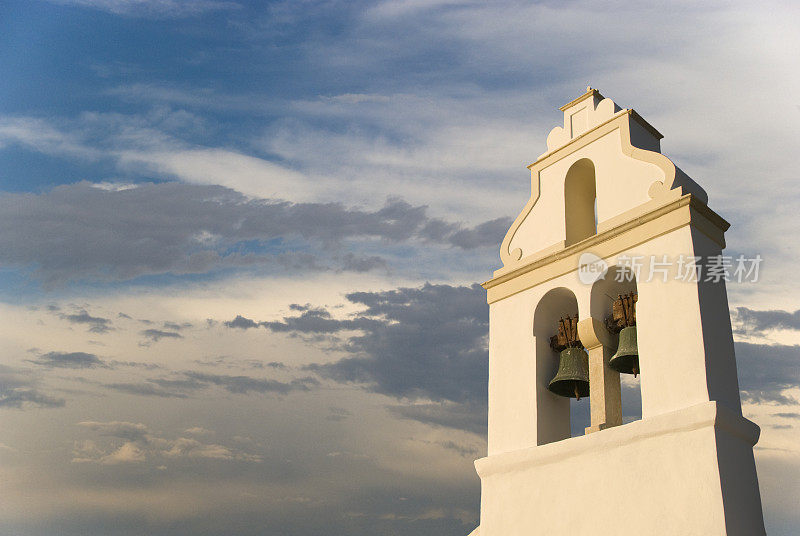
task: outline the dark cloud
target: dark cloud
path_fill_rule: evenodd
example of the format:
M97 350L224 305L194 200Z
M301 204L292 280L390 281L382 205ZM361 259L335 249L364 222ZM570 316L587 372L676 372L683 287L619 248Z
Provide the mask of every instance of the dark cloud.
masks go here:
M256 321L240 316L224 324L230 327L247 328L264 327L271 331L296 335L333 336L335 349L346 352L349 356L332 363L309 365L308 369L335 381L361 383L372 391L407 400L417 400L423 403L391 407L396 416L485 434L488 361L487 337L488 329L488 310L484 291L479 285L465 286L435 285L427 284L418 288L402 288L390 291L350 293L346 297L350 303L362 306L363 310L343 319L335 318L327 309L308 305L291 304L290 309L295 313L277 321Z
M103 368L114 369L120 367L138 368L148 370L153 370L161 368L160 365L153 363L126 361L114 360L107 361L102 359L95 354L83 352L63 352L55 351L39 355L38 359L28 361L37 365L49 368L65 368L80 369Z
M502 239L513 221L508 218L499 218L497 219L485 222L473 228L461 229L449 236L448 240L454 245L463 249L471 249L488 246L496 246Z
M288 370L290 367L283 363L274 361L265 363L266 362L256 359L232 359L221 355L220 357L196 360L194 362L202 366L215 367L222 367L230 369L236 368L243 369L261 369L270 368L276 370Z
M346 339L342 348L354 355L329 364L314 365L312 369L322 375L339 381L364 383L377 392L397 397L414 398L485 405L488 364L487 336L488 332L488 309L484 291L479 285L465 286L435 285L427 284L419 288L404 288L381 292L359 292L346 295L348 301L367 307L352 319L341 321L331 320L328 313L313 309L279 323L266 323L267 327L274 330L304 330L335 331L343 325L362 332Z
M308 306L302 306L295 304L291 304L289 309L302 312L299 316L287 316L279 321L269 321L257 322L251 319L238 315L233 320L223 322L226 327L245 329L263 327L276 332L310 335L317 334L332 334L342 331L363 329L375 323L374 319L364 318L347 319L343 320L334 319L328 311L323 308L312 308Z
M179 377L155 378L148 379L147 381L160 386L163 388L172 390L177 393L181 393L204 388L208 385L193 378L187 378L183 376Z
M484 433L486 416L487 348L488 317L484 290L478 286L427 285L380 292L356 292L345 296L350 303L363 306L363 310L346 318L335 318L328 309L294 303L289 309L294 313L276 321L258 321L239 317L226 324L232 327L264 327L275 332L305 335L324 335L334 337L336 349L350 354L336 362L311 365L307 368L335 381L362 383L370 390L401 399L416 400L414 404L393 406L390 410L397 416L431 424ZM791 404L797 402L782 392L800 383L800 346L768 345L737 343L736 347L742 396L746 401ZM641 417L641 395L638 388L626 387L623 394L625 422ZM587 408L576 407L576 420L588 420ZM762 319L759 327L776 324ZM790 325L784 317L782 325Z
M182 392L174 390L170 390L159 387L150 383L142 382L144 383L116 383L104 384L104 387L123 393L141 396L151 396L165 398L187 398L186 394Z
M206 389L212 386L220 387L233 394L266 393L286 394L296 391L307 391L320 384L317 379L310 377L296 378L285 382L267 378L259 378L242 375L231 375L209 374L193 371L185 371L171 376L158 378L150 378L143 382L133 383L115 383L101 384L106 388L133 395L166 398L186 398L193 392Z
M0 409L5 408L23 409L36 408L53 408L62 407L66 404L64 399L53 397L43 393L38 389L37 380L30 375L29 371L0 365Z
M179 338L183 338L183 336L176 332L167 331L156 329L147 329L140 331L140 334L149 339L156 342L164 338L171 338L175 339Z
M164 329L175 331L179 331L185 329L193 327L193 325L187 322L181 323L167 321L162 324Z
M474 447L468 445L464 445L453 441L441 441L436 443L442 447L453 451L457 453L461 456L467 458L473 459L479 455L479 451Z
M33 388L10 388L2 383L0 379L0 408L13 408L22 409L29 406L48 408L62 407L66 404L64 399L57 398L46 395Z
M487 409L485 404L476 404L451 403L431 403L388 406L389 411L397 417L417 421L437 427L453 428L467 431L481 435L485 435L487 426Z
M378 269L388 270L389 269L387 261L383 258L378 256L366 256L356 255L352 253L348 253L341 258L341 268L343 271L358 272L366 272Z
M29 361L41 366L52 368L71 368L75 369L98 368L106 368L109 366L95 354L83 352L59 352L56 351L43 354L36 360Z
M746 334L755 334L762 331L766 331L775 329L796 330L800 330L800 309L793 312L781 310L755 310L744 307L737 307L734 312L733 317L733 322L737 333Z
M272 331L303 334L331 334L349 330L371 329L381 322L362 316L351 319L340 320L332 318L331 314L323 308L305 308L299 316L284 317L281 321L260 322L260 325Z
M159 365L154 363L139 362L125 361L113 360L106 363L112 368L121 367L140 368L148 370L153 370L163 368Z
M137 441L146 442L150 432L144 424L119 421L103 422L86 421L78 423L78 425L97 432L101 435L123 439L129 441Z
M385 261L378 256L359 256L351 252L338 255L338 267L320 264L314 254L298 250L297 239L324 245L340 244L347 239L379 239L393 243L418 239L463 248L496 245L511 222L507 219L495 220L471 228L452 223L446 224L427 216L427 207L411 205L400 199L389 199L383 208L373 211L346 207L337 203L295 203L273 200L254 200L222 186L207 186L178 183L145 183L129 189L103 189L84 182L58 186L46 193L0 193L0 248L3 252L2 267L33 267L42 278L51 283L73 280L123 280L149 274L203 273L228 267L243 267L270 262L287 269L336 269L362 271L385 267ZM101 331L109 325L109 320L91 317L83 312L70 321L90 323L93 330Z
M82 309L78 313L70 314L59 314L60 317L72 323L89 325L89 331L96 333L106 333L112 329L112 324L110 319L91 316L87 311Z
M209 374L191 371L184 372L187 378L203 385L213 385L221 387L232 393L239 394L246 394L250 392L286 394L293 391L307 391L320 383L316 379L309 377L294 379L288 382L283 382L271 379L257 378L246 376L236 376Z
M800 384L800 346L756 344L737 342L735 345L740 387L743 399L754 403L767 402L790 405L797 404L796 400L784 394L783 391Z
M259 323L247 318L240 315L238 315L231 321L225 321L224 324L227 327L246 329L259 327Z

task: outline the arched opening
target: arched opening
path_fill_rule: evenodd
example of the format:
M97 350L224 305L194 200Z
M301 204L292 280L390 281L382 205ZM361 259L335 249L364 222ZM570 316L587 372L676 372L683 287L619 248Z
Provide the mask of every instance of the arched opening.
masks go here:
M559 353L551 348L550 339L557 331L560 318L578 315L577 299L571 290L564 288L555 288L546 293L538 303L534 315L534 333L536 348L537 388L537 430L538 444L544 444L569 438L576 435L581 435L589 420L589 397L584 397L579 401L555 395L548 390L549 383L558 371Z
M588 159L581 159L574 163L567 172L565 183L565 211L566 245L569 246L596 234L597 230L597 216L595 170L593 163Z
M604 321L612 315L613 302L620 296L638 292L635 274L628 268L616 266L611 266L604 277L594 283L591 293L591 313L594 318ZM641 374L636 375L630 374L620 374L620 379L622 410L622 420L624 424L641 419L642 413L641 388ZM619 340L619 335L614 336Z

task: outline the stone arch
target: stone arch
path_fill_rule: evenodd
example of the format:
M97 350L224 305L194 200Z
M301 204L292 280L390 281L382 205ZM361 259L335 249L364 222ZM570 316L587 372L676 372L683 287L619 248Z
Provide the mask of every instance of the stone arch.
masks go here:
M596 182L595 167L592 161L587 158L583 158L573 163L567 172L564 185L566 241L566 247L574 244L596 234L597 230L596 197Z
M602 322L612 314L612 302L620 295L638 291L636 273L628 268L621 266L611 266L606 273L603 278L597 280L592 286L590 299L591 316ZM623 423L641 419L642 409L641 373L636 378L628 374L620 374L621 386L622 412ZM616 343L619 335L613 335L615 346L612 350L612 354L616 352Z
M545 444L571 437L570 428L570 406L569 399L556 396L548 390L549 382L557 372L558 364L558 355L550 346L550 338L555 332L559 318L569 315L574 317L578 312L578 301L573 291L564 287L558 287L550 290L540 299L535 308L533 324L533 332L535 343L537 389L537 432L538 444Z

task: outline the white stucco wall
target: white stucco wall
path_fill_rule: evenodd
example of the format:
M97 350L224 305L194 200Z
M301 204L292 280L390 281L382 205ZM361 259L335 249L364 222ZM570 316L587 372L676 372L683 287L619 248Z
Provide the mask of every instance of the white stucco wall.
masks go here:
M756 536L764 534L757 484L753 486L755 475L752 446L757 437L757 426L711 401L675 412L555 443L506 453L478 460L475 464L482 481L481 521L480 534L484 536L526 536L564 534L576 535L653 536L677 535L686 536Z
M742 416L725 282L677 279L678 259L720 255L728 224L705 205L707 198L701 188L658 152L660 135L634 112L620 109L591 89L564 108L565 126L553 129L548 137L548 151L532 167L532 197L502 242L501 257L505 265L486 284L490 302L488 456L475 463L482 482L481 525L474 533L482 536L547 535L759 535L765 534L752 448L758 437L758 427ZM618 376L592 384L592 433L570 438L569 400L550 393L547 386L557 370L557 354L548 346L560 316L579 314L581 339L592 339L590 353L597 357L593 370L608 374L604 360L617 344L603 326L615 294L636 290L638 343L641 376L642 420L623 425L597 409L596 395L603 394L603 409L619 403ZM593 168L595 175L597 234L573 243L565 243L569 207L565 207L565 179L571 170ZM579 258L584 253L594 253L610 267L608 279L586 284L578 276ZM626 257L638 258L644 267L633 282L611 282ZM669 262L666 278L646 272L651 257ZM583 196L574 196L572 205L588 206ZM591 159L591 166L572 167L583 159Z

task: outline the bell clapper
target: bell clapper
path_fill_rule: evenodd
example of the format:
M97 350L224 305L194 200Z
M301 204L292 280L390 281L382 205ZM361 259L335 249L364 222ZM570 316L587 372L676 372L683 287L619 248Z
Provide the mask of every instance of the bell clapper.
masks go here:
M578 386L576 381L574 384L574 391L576 398L579 402L580 399L580 396Z

